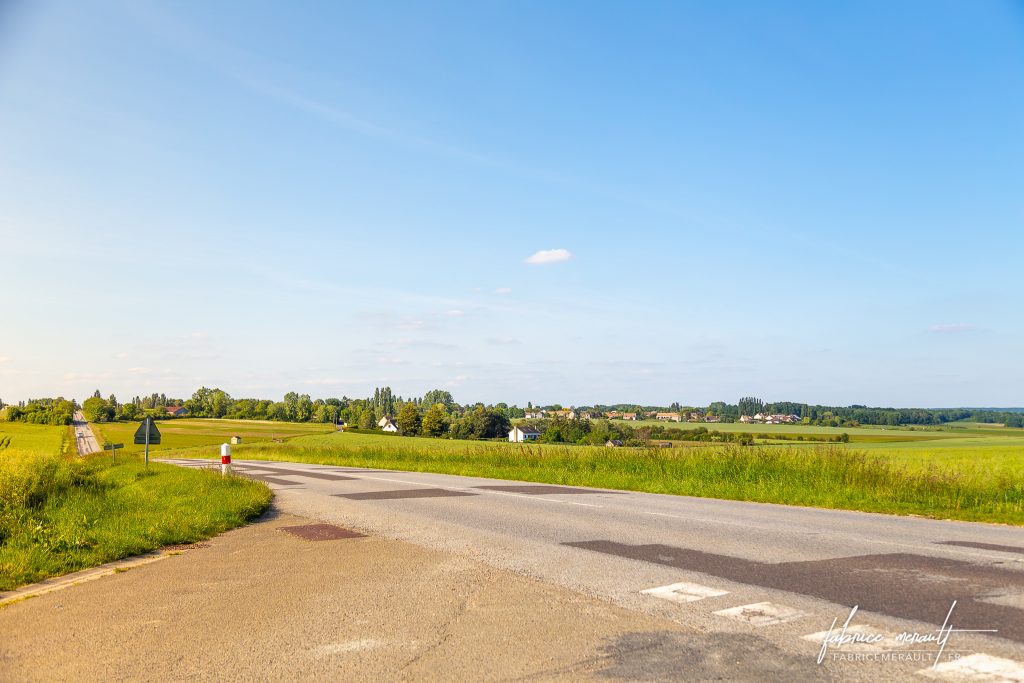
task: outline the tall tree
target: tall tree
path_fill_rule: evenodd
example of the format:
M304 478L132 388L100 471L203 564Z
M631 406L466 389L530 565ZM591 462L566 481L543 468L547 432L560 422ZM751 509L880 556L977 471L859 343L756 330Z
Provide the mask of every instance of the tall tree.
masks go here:
M411 436L419 433L420 429L420 417L419 412L416 407L412 402L405 402L402 406L398 413L397 420L397 424L402 434Z
M443 404L439 403L433 403L427 410L422 420L421 427L421 432L425 435L435 437L439 437L447 430L448 424L448 416Z

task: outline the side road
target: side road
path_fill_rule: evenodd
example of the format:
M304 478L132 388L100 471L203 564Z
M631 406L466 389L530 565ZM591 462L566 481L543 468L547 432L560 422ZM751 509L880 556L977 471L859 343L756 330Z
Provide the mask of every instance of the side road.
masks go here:
M73 419L73 427L75 435L75 442L79 457L100 451L100 446L90 426L81 410L74 412Z
M680 673L680 665L699 675L700 660L685 655L688 630L671 621L634 612L468 559L398 541L370 537L306 540L282 528L317 524L313 520L274 513L262 522L223 534L180 555L0 608L0 680L240 679L462 680L657 678Z

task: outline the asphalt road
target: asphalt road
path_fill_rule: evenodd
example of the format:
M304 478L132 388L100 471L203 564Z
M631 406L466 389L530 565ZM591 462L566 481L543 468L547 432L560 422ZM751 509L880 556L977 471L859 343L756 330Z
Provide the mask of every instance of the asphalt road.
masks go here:
M702 635L688 642L686 656L709 678L742 670L750 676L778 677L780 662L793 680L827 677L854 680L1024 680L1024 528L639 493L563 487L463 477L263 461L235 461L236 472L265 481L277 492L276 504L284 512L343 525L375 535L457 554L657 617L665 617ZM832 643L818 663L824 636L834 624L837 636L856 605L847 635L876 640L871 643ZM677 659L671 670L656 671L656 680L679 673ZM926 640L912 643L899 635L915 633ZM209 466L201 461L175 460L183 466ZM947 637L941 657L935 638Z
M462 557L395 540L349 534L333 539L306 536L305 531L326 526L292 515L272 513L258 522L217 536L210 541L55 579L30 599L13 599L0 609L0 681L302 681L606 681L634 677L633 672L650 668L652 643L684 648L692 633L680 625Z
M86 455L97 452L101 450L98 442L82 411L75 411L73 418L73 427L75 431L76 441L76 445L79 455Z

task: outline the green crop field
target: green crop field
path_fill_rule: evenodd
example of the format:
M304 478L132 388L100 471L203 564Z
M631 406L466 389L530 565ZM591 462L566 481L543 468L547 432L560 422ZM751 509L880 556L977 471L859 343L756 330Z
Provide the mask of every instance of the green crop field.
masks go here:
M0 421L0 457L3 457L3 450L37 452L58 454L74 448L69 439L70 433L68 427L60 427L12 422Z
M200 419L174 419L155 422L162 438L159 446L150 446L151 455L162 455L165 451L209 446L211 457L216 453L219 445L228 441L232 435L242 437L243 443L289 439L298 436L335 432L335 427L330 424L307 424L246 420ZM105 442L124 444L126 453L142 453L146 446L134 444L134 434L141 422L95 423L91 425L101 446Z
M832 437L847 433L854 437L877 437L914 439L923 438L948 438L952 435L940 429L928 427L911 428L905 427L872 426L858 427L832 427L796 424L703 423L681 423L653 420L623 421L615 420L613 424L621 424L637 427L661 426L675 429L690 430L702 427L712 431L739 433L760 433Z

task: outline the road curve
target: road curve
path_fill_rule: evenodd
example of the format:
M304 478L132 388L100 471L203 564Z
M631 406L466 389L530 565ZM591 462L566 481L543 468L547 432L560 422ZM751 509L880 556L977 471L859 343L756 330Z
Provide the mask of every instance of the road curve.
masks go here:
M1024 680L1024 528L819 509L441 475L266 461L235 461L237 473L267 482L276 492L276 505L285 512L348 526L379 535L464 554L504 568L681 623L706 636L706 651L754 660L768 667L782 658L796 666L801 679L824 675L852 680L925 679L929 672L949 680L969 680L972 670L1000 672L993 680ZM831 647L819 665L823 637L835 620L841 629L854 606L859 608L850 625L885 638L869 649L882 660L851 662L840 656L863 653L864 644ZM936 634L948 616L952 628L942 658L934 644L908 645L896 637L902 633ZM167 460L174 464L199 468L210 463L194 460Z
M75 440L76 446L79 456L82 456L98 452L101 450L98 442L89 424L86 420L83 413L79 410L74 413L72 425L75 433Z

